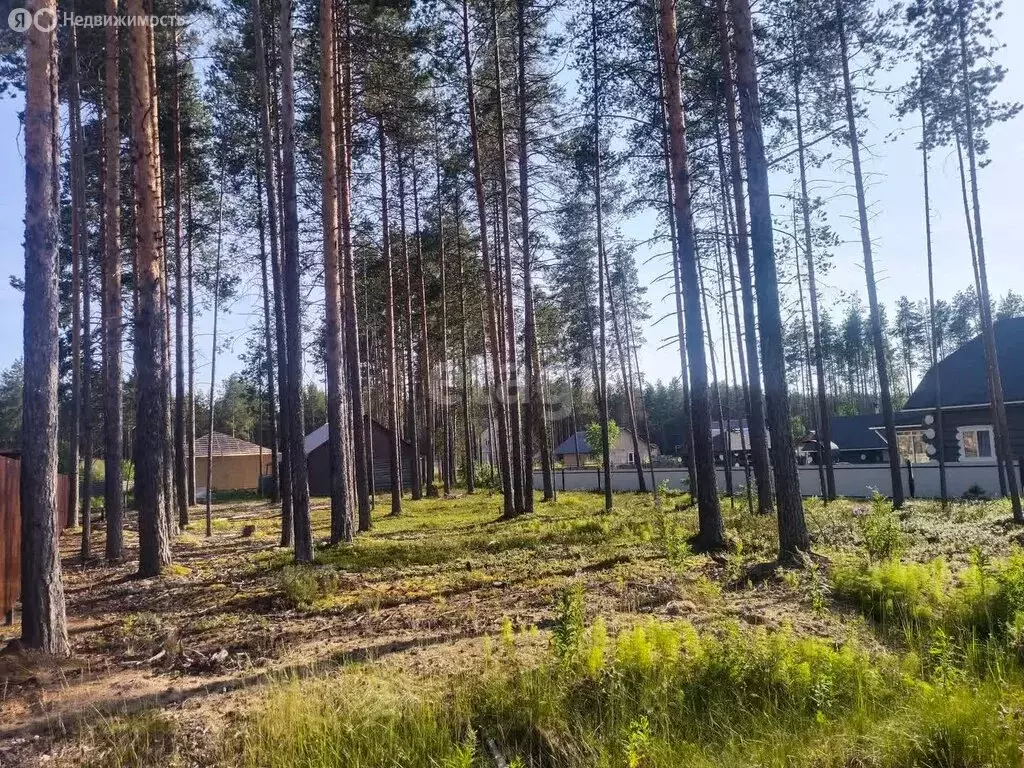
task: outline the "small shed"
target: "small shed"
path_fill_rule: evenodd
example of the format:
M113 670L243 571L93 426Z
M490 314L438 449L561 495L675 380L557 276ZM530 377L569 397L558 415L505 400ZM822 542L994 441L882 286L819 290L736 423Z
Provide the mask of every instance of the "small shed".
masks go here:
M271 453L269 448L215 431L212 435L212 448L213 464L212 485L213 491L248 490L255 490L259 488L261 477L271 474ZM204 435L195 440L196 477L197 489L205 491L207 479L207 460L210 443L210 435Z
M308 483L310 496L331 496L330 484L329 425L325 423L306 436L304 446L307 459ZM371 438L369 446L372 451L373 475L373 491L378 492L391 490L390 456L390 430L376 420L372 420L370 432ZM401 454L401 476L403 488L411 488L413 452L411 443L400 438L399 443Z

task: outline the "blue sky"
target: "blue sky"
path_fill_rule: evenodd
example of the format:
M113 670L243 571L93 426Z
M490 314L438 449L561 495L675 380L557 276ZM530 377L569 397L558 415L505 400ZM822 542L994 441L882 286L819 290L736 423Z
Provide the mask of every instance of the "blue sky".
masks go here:
M889 135L900 128L887 104L880 100L871 105L865 155L870 184L871 226L880 299L889 305L903 293L916 300L927 296L920 154L915 150L916 124L903 125L909 134L890 141ZM1024 275L1019 224L1022 213L1020 179L1024 178L1024 133L1018 120L993 128L989 135L991 164L981 171L981 197L991 290L999 296L1011 288L1024 294ZM8 285L8 276L23 273L24 143L17 115L24 105L21 97L0 101L0 369L22 354L21 320L23 296ZM943 151L931 158L933 224L938 297L947 297L971 283L972 275L955 156ZM834 268L822 283L822 307L840 310L843 297L853 291L864 292L864 276L851 182L844 166L816 170L814 193L835 199L829 206L829 222L844 242L835 252ZM1014 42L1024 35L1024 2L1007 2L1004 15L995 25L996 35L1009 46L1000 53L999 61L1010 70L997 95L1003 100L1024 102L1024 45ZM677 373L678 358L674 348L663 348L663 338L674 333L674 321L668 320L646 330L647 343L641 351L641 364L648 380L669 379ZM649 286L653 318L674 311L665 283L653 283L666 267L658 264L641 267L641 281ZM249 321L249 297L243 297L220 326L234 336L244 335ZM624 235L644 239L652 223L649 215L624 223ZM198 322L200 365L208 358L209 317ZM240 365L230 350L218 359L218 374L228 375ZM773 193L787 194L793 179L779 174L773 178Z

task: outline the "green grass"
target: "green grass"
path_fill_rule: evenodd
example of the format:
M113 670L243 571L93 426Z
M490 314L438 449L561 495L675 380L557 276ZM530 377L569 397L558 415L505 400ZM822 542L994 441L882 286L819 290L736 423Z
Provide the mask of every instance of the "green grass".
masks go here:
M515 604L543 605L554 626L517 632L508 618L496 629L501 614L480 617L492 633L468 654L449 658L437 647L412 671L374 661L269 685L246 705L201 764L245 767L490 768L499 764L553 768L698 768L1020 768L1024 721L1024 558L1002 525L1009 512L1001 502L950 505L914 501L896 513L883 501L806 501L808 522L819 559L752 585L747 568L775 559L775 518L748 514L743 498L722 501L733 552L718 559L692 553L686 541L696 530L688 496L620 494L608 515L598 494L566 493L529 516L502 522L500 496L479 493L471 497L405 501L401 517L385 516L387 504L378 504L373 530L347 545L324 546L330 511L319 502L313 509L314 534L321 539L315 565L293 565L290 552L270 547L252 554L245 567L282 606L299 617L337 612L375 614L397 604L426 601L440 604L467 595L464 611L478 617L478 598L497 584ZM111 758L92 765L174 764L182 741L164 716L145 715L102 723L86 739ZM124 639L159 640L159 618L136 613L123 629ZM683 596L693 623L640 615ZM760 627L736 620L750 607L773 616ZM230 534L253 518L216 520L216 530ZM645 602L650 591L669 597Z
M699 632L688 624L648 620L611 637L600 620L586 627L572 596L563 605L551 651L540 661L521 655L510 629L480 668L448 677L440 674L431 682L397 673L379 674L368 668L350 668L331 678L305 682L292 681L272 688L246 718L220 758L224 764L264 768L291 766L391 766L402 768L494 765L494 752L513 765L641 767L668 766L837 766L919 767L1020 766L1020 688L957 684L938 687L917 677L911 661L890 652L869 653L852 641L840 644L795 636L792 631L741 630L732 624L716 634Z

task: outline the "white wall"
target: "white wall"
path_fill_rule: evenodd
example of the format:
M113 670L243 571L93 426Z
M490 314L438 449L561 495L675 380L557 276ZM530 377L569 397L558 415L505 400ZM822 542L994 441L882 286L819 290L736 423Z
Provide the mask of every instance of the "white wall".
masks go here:
M838 464L834 467L837 495L858 498L869 498L875 490L887 496L892 496L888 464ZM947 466L947 483L949 497L954 498L961 496L973 486L980 486L989 497L999 496L998 476L994 464L952 463ZM601 471L596 467L583 470L569 469L555 471L555 485L558 490L597 490L602 487L603 479ZM913 467L915 496L921 498L937 498L941 495L938 465L920 464ZM798 471L802 496L818 496L822 494L817 466L799 466ZM668 482L671 489L686 490L687 476L685 469L654 468L655 483ZM637 491L639 486L635 469L612 469L612 488L617 491ZM733 468L734 492L741 493L746 484L743 468ZM905 465L901 471L904 493L910 495L908 471ZM719 490L725 490L725 469L717 468L717 483ZM540 488L542 483L540 472L534 472L534 488ZM651 469L645 468L645 477L649 489L651 484Z

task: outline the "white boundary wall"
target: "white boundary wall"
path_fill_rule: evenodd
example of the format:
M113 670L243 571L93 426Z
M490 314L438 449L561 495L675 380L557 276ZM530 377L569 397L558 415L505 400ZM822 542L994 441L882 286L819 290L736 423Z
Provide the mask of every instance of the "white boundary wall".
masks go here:
M888 464L835 464L834 469L837 494L846 497L869 498L875 490L886 496L892 496ZM948 493L951 498L963 496L971 487L978 486L991 498L999 495L998 475L995 464L983 463L951 463L946 466ZM599 468L555 470L555 485L557 490L601 490L603 478ZM941 495L938 464L913 464L914 496L922 498L937 498ZM823 495L817 466L798 466L801 494L806 497ZM686 469L654 468L654 476L657 483L667 482L672 489L685 490L687 486ZM639 483L634 469L613 469L611 473L613 491L638 491ZM732 472L734 488L738 494L745 486L746 479L742 468L734 468ZM910 497L909 470L904 466L901 470L904 493ZM720 491L725 490L725 470L719 466L717 470L717 484ZM534 472L534 488L539 489L543 486L540 472ZM651 470L645 467L645 479L649 487L651 483ZM1019 465L1015 464L1014 469L1019 479Z

